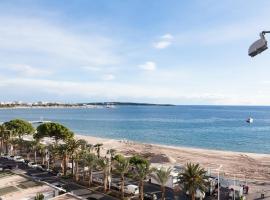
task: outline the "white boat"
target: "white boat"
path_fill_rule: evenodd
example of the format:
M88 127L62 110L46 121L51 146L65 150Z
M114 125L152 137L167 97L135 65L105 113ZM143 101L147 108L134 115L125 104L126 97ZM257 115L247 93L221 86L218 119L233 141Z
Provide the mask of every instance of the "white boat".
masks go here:
M246 121L248 123L253 123L254 119L253 121L253 118L249 117Z

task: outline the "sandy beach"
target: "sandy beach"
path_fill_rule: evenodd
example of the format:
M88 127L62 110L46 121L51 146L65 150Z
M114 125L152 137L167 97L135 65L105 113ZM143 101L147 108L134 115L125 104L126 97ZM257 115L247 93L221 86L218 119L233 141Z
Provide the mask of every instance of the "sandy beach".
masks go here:
M270 154L261 154L237 152L224 151L200 149L185 147L176 147L161 145L151 144L147 144L123 140L108 139L89 136L77 135L75 136L78 138L84 139L93 144L98 143L103 143L103 153L105 153L105 150L111 148L117 150L117 152L127 156L138 154L142 155L148 158L151 162L167 165L183 165L188 162L192 162L199 163L207 169L211 169L212 173L216 173L214 169L216 169L222 164L222 176L233 178L234 176L240 179L244 180L246 179L252 181L270 181Z

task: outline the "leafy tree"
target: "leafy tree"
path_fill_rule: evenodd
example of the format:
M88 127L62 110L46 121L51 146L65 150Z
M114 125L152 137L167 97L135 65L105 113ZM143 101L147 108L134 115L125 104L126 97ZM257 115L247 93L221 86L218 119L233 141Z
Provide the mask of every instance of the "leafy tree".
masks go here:
M152 175L153 178L159 183L161 187L162 197L162 198L160 199L165 200L165 186L167 182L169 179L171 171L172 171L171 168L166 168L168 169L162 168L155 170L155 174Z
M38 140L44 137L51 137L55 139L56 144L58 144L58 141L61 140L65 141L71 138L73 138L74 134L72 131L71 131L66 127L58 123L50 122L48 123L44 123L38 126L37 128L37 132L34 136L34 138Z
M144 185L144 181L154 170L155 169L150 167L150 163L146 161L147 162L143 162L136 165L135 170L135 176L139 181L139 199L142 200L144 199L144 189L143 191Z
M129 159L117 157L119 158L115 165L116 171L117 172L120 174L121 178L121 198L124 199L124 189L125 175L129 172L130 162L129 164Z
M16 119L6 122L3 124L6 130L8 130L12 132L12 136L18 136L20 138L24 135L29 134L33 134L35 130L32 125L32 124L24 120L19 119Z
M135 166L139 164L145 164L145 165L149 164L147 160L137 155L134 156L130 158L130 163Z
M207 180L206 171L202 168L201 168L199 164L187 163L185 168L183 172L179 174L180 184L182 184L185 191L188 191L188 194L191 195L191 199L194 200L195 200L196 191L198 190L202 192L206 191L206 188L208 184Z

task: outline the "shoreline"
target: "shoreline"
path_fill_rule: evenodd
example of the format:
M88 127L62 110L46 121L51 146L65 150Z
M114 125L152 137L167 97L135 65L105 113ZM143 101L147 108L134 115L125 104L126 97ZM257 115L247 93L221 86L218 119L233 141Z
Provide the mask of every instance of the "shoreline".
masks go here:
M121 139L104 137L100 136L84 135L86 134L75 133L75 138L76 136L83 137L87 137L106 141L111 140L118 141L123 140L123 139L133 143L144 145L151 145L163 147L163 148L187 150L196 151L208 151L214 153L216 152L228 154L246 154L246 155L262 157L266 156L266 157L270 156L270 151L269 154L265 153L250 152L240 151L224 150L216 149L208 148L210 149L196 147L186 146L180 146L170 145L155 143L139 142L141 141L128 140L125 138Z
M233 178L235 176L239 179L245 179L253 181L270 181L270 154L251 153L239 152L216 150L212 150L189 147L178 147L166 145L153 144L149 143L144 143L106 138L85 135L75 134L75 138L84 139L91 144L103 143L103 155L109 148L115 149L119 153L128 156L139 154L146 157L150 160L154 160L154 165L164 165L171 166L178 165L183 166L188 162L199 163L203 168L213 170L218 168L221 164L223 166L222 171L225 177ZM163 163L162 157L167 161Z

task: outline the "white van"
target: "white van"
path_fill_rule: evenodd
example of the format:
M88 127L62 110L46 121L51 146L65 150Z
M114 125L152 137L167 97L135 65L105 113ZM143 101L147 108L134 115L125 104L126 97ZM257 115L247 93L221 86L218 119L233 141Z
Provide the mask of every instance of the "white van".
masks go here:
M126 185L124 189L125 193L134 195L138 195L139 193L139 187L136 185L127 185L127 187Z

